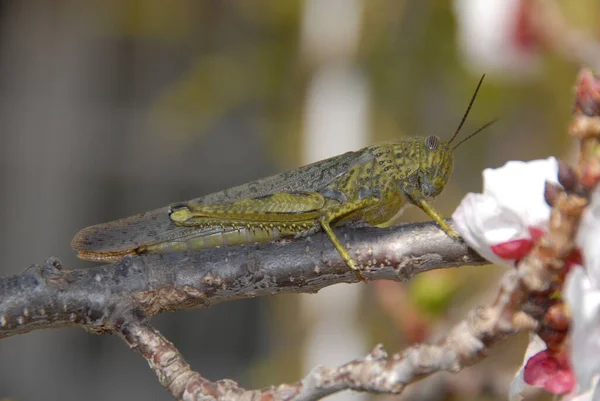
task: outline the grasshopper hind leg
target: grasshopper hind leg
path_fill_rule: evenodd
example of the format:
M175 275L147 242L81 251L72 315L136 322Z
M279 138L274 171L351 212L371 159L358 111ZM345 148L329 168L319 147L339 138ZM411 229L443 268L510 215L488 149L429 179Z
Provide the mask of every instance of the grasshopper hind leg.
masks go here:
M276 227L279 233L271 238L287 236L300 236L309 235L316 230L315 224L323 229L343 259L360 281L367 281L361 273L357 264L331 228L331 224L360 210L373 206L380 201L376 196L371 196L339 204L325 206L325 201L322 194L314 193L276 193L267 197L248 199L221 205L198 205L191 206L185 203L172 204L169 211L170 219L176 224L184 226L205 225L213 226L220 223L238 225L242 228L252 226L256 224ZM273 208L278 209L274 213Z

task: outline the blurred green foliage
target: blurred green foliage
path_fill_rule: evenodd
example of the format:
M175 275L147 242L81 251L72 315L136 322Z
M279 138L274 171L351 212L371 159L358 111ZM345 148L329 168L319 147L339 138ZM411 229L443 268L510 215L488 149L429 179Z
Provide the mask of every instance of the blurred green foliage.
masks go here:
M182 47L196 58L181 75L180 81L168 87L155 100L151 118L175 141L197 141L211 124L244 107L258 108L264 128L265 145L284 169L298 165L297 145L301 139L304 95L313 66L304 62L299 53L299 33L303 3L299 1L202 1L179 0L171 2L130 0L113 1L95 10L100 27L108 33L169 41L171 46ZM478 78L464 70L455 41L455 21L451 1L406 1L379 0L365 3L363 13L363 28L355 63L366 72L371 88L371 142L393 139L403 135L428 133L433 128L439 136L451 135L458 121ZM543 133L531 132L531 149L539 149L532 157L561 152L567 144L564 129L570 108L570 90L577 66L550 54L546 56L542 72L534 81L509 83L488 78L471 116L471 128L497 116L525 115L543 127ZM587 0L562 4L566 16L584 30L596 29L597 2ZM476 171L485 166L486 152L470 152L468 165ZM477 138L469 149L484 149L500 139ZM523 138L503 133L505 143ZM513 158L525 158L522 153Z

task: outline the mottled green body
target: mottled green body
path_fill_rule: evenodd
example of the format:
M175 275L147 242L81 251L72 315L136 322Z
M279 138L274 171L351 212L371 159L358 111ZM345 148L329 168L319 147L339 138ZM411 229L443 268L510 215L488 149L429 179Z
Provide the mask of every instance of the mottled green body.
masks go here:
M149 252L169 252L229 245L268 241L280 238L305 236L323 229L352 269L358 269L351 256L330 228L348 221L362 221L374 226L389 222L408 202L417 205L437 221L448 234L455 236L453 232L427 202L442 191L451 173L453 161L451 147L436 137L431 136L426 138L416 137L370 147L354 152L350 152L291 171L219 192L186 202L123 219L86 228L77 234L72 244L82 259L101 261L115 261L128 254L139 254Z

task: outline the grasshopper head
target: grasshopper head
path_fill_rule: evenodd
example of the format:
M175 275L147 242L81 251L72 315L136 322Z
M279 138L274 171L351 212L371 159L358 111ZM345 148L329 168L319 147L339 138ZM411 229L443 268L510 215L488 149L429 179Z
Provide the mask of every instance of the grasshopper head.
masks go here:
M442 141L436 136L429 136L424 139L421 147L418 173L421 191L425 198L430 199L440 194L444 188L448 181L453 168L453 151L448 142Z
M453 152L457 147L483 130L495 122L497 120L493 120L484 125L455 145L450 146L459 133L467 117L479 90L485 76L484 74L481 78L472 96L468 106L456 130L449 141L442 141L436 136L427 136L419 146L420 151L418 177L422 195L428 198L433 198L441 193L448 181L453 168Z

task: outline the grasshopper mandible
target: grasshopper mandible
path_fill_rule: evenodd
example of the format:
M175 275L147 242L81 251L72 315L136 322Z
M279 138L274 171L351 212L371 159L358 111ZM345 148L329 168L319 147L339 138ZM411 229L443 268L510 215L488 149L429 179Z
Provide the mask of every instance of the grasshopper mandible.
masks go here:
M443 191L453 168L453 152L456 147L494 122L491 121L451 148L467 117L483 80L484 75L479 82L459 125L452 137L446 142L435 136L407 138L350 152L293 170L202 197L126 218L85 228L74 237L72 245L80 258L93 261L114 262L129 254L172 252L213 247L223 245L235 245L269 241L282 238L307 236L321 230L325 232L344 260L360 280L364 279L357 264L331 228L336 225L358 220L374 226L388 222L408 203L416 205L431 217L452 238L459 237L429 202Z

